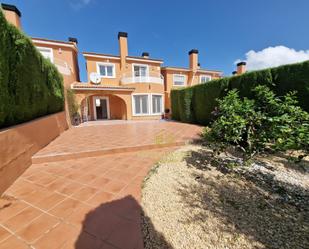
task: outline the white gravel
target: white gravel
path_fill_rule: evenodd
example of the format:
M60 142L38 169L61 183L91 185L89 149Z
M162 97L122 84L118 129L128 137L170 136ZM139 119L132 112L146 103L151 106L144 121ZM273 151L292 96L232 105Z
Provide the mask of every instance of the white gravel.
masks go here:
M159 163L157 167L153 169L144 183L142 202L144 212L143 227L146 248L204 249L209 248L213 249L278 248L308 248L308 237L309 231L307 206L308 202L308 173L284 167L282 163L273 159L274 164L270 165L268 160L265 167L255 163L252 168L242 169L246 171L243 177L238 171L226 173L211 165L210 157L202 158L210 151L200 146L188 145L173 153ZM272 175L269 179L273 182L285 182L301 189L300 198L297 202L282 202L277 193L272 193L272 186L267 186L268 182L258 178L250 180L255 177L256 172L267 176ZM294 200L293 191L287 194ZM245 178L247 173L251 177Z

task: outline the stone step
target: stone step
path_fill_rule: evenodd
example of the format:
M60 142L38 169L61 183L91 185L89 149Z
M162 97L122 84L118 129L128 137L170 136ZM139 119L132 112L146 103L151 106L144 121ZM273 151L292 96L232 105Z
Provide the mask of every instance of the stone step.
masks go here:
M140 145L134 146L121 147L106 149L95 150L89 151L84 151L65 153L52 153L44 155L39 155L35 154L32 158L32 163L35 164L51 162L62 161L76 159L80 158L93 157L105 155L121 153L139 151L155 149L169 147L183 146L186 142L184 141L179 141L177 142L157 144Z

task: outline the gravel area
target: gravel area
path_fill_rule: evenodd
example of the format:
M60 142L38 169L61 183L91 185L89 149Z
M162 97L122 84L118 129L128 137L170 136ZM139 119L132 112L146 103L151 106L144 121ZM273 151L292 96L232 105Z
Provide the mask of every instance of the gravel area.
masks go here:
M282 156L273 156L269 158L259 158L249 166L235 166L239 159L229 155L222 155L218 160L213 158L210 149L197 145L188 145L176 151L165 158L150 172L144 183L142 200L143 214L143 228L145 248L174 248L227 249L274 248L278 249L291 248L309 248L309 181L308 162L304 162L301 166L290 163Z

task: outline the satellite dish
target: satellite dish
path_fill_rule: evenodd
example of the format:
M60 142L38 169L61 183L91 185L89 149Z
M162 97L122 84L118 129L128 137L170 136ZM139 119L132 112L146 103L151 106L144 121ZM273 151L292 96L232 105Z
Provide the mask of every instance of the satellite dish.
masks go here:
M90 73L90 81L94 84L99 84L101 82L101 78L99 74L95 72L91 72L93 73Z

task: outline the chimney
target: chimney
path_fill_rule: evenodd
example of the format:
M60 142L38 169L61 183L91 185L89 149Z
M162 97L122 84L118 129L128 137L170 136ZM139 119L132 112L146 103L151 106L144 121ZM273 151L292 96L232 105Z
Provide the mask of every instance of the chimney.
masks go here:
M121 62L121 70L123 70L125 66L126 62L126 58L128 55L128 47L127 40L128 34L125 32L120 32L118 33L119 47Z
M197 69L200 69L201 68L201 64L199 62L197 65Z
M198 51L197 49L193 49L189 51L189 67L191 71L195 72L198 68Z
M233 71L232 74L233 76L237 75L237 71Z
M77 38L72 37L68 37L68 41L71 42L75 43L76 46L78 43L78 42Z
M240 75L246 72L246 62L239 62L237 65L237 75Z
M21 29L21 23L20 21L21 13L16 6L8 4L6 4L2 3L1 6L3 10L4 15L7 21L15 26L20 29Z
M142 55L142 57L147 58L149 58L149 53L147 52L143 52Z

